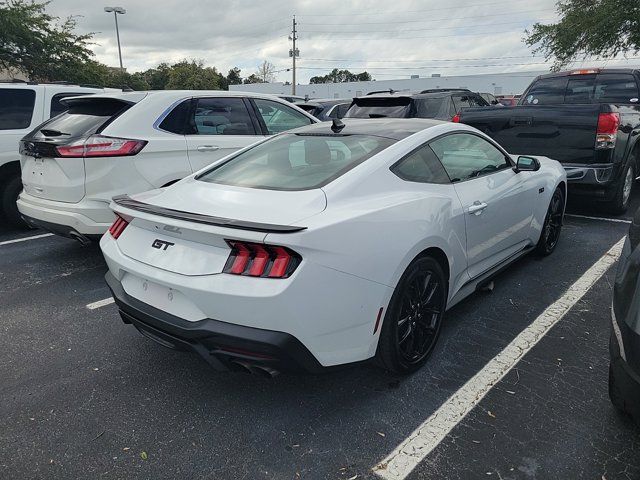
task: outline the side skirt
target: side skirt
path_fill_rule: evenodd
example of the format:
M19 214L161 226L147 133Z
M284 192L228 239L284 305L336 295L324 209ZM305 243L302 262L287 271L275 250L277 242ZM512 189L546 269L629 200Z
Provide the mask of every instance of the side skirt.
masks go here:
M493 267L484 273L472 279L462 286L458 292L454 296L447 304L447 311L462 300L489 283L494 278L516 261L531 252L536 246L528 246L513 254L500 264Z

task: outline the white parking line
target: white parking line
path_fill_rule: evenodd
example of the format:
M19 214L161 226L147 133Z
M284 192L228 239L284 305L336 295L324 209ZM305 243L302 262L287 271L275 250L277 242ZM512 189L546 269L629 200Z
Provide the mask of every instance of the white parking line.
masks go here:
M110 304L114 303L114 298L110 297L85 305L87 309L94 310Z
M532 348L546 335L549 331L589 290L607 271L616 261L621 251L624 242L624 238L618 242L591 267L557 300L544 311L505 348L491 360L473 377L451 397L390 454L373 469L378 476L388 480L404 480L411 472L451 431L518 362Z
M565 214L565 216L570 217L580 218L594 220L606 221L610 222L619 223L631 224L632 222L630 220L601 217L588 216L575 214Z
M45 233L47 234L43 234L26 237L5 241L0 242L0 246L10 244L22 242L30 240L33 240L46 237L53 236L53 234L51 233Z

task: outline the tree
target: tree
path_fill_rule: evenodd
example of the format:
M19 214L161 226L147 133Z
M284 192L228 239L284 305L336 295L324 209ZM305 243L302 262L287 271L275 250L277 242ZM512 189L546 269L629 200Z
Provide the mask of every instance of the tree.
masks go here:
M558 23L546 25L537 23L533 26L532 31L526 31L525 43L534 48L535 53L541 52L548 58L555 58L554 69L558 69L580 56L609 57L622 53L637 53L640 49L640 2L625 0L560 0L557 4L557 10L561 18Z
M238 67L233 67L235 68L230 69L227 76L227 81L228 85L237 85L242 84L241 71Z
M315 76L310 78L310 83L314 84L329 83L355 82L362 81L371 81L372 79L371 75L366 71L358 74L355 74L347 70L340 70L335 67L329 74L322 76Z
M69 17L63 21L46 13L45 8L48 2L39 3L21 0L0 1L0 68L8 70L17 70L27 75L33 80L68 80L68 76L78 72L86 67L89 71L88 75L97 74L96 63L92 60L93 54L89 47L93 33L79 35L74 33L76 22L75 17Z
M252 74L245 78L243 83L245 84L264 83L262 79L263 78L261 78L255 74Z
M170 67L168 81L165 87L167 89L188 89L197 90L220 89L220 75L214 67L204 67L203 60L184 60L175 64Z
M266 60L260 65L259 65L257 70L255 74L257 77L261 79L261 83L269 83L275 81L275 66L271 63Z

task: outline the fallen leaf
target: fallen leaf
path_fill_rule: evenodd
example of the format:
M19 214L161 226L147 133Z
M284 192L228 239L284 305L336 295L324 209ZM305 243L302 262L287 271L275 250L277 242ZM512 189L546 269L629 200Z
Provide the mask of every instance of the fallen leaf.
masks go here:
M385 434L381 432L378 432L376 433L382 437L383 437L387 436Z
M125 447L124 446L123 451L127 451L130 450L130 447Z
M497 417L490 411L487 411L487 413L490 417L495 418Z
M359 477L358 476L357 474L355 475L354 476L349 478L348 480L354 480Z
M146 452L144 451L143 450L140 454L140 456L143 460L147 460L148 458L148 456Z

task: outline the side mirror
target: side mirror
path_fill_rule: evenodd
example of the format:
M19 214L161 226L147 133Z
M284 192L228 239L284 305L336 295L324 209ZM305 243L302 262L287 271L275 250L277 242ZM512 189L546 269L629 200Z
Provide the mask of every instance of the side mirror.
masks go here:
M537 159L533 157L523 156L519 156L516 165L513 170L517 173L523 171L538 171L540 168L540 163Z

